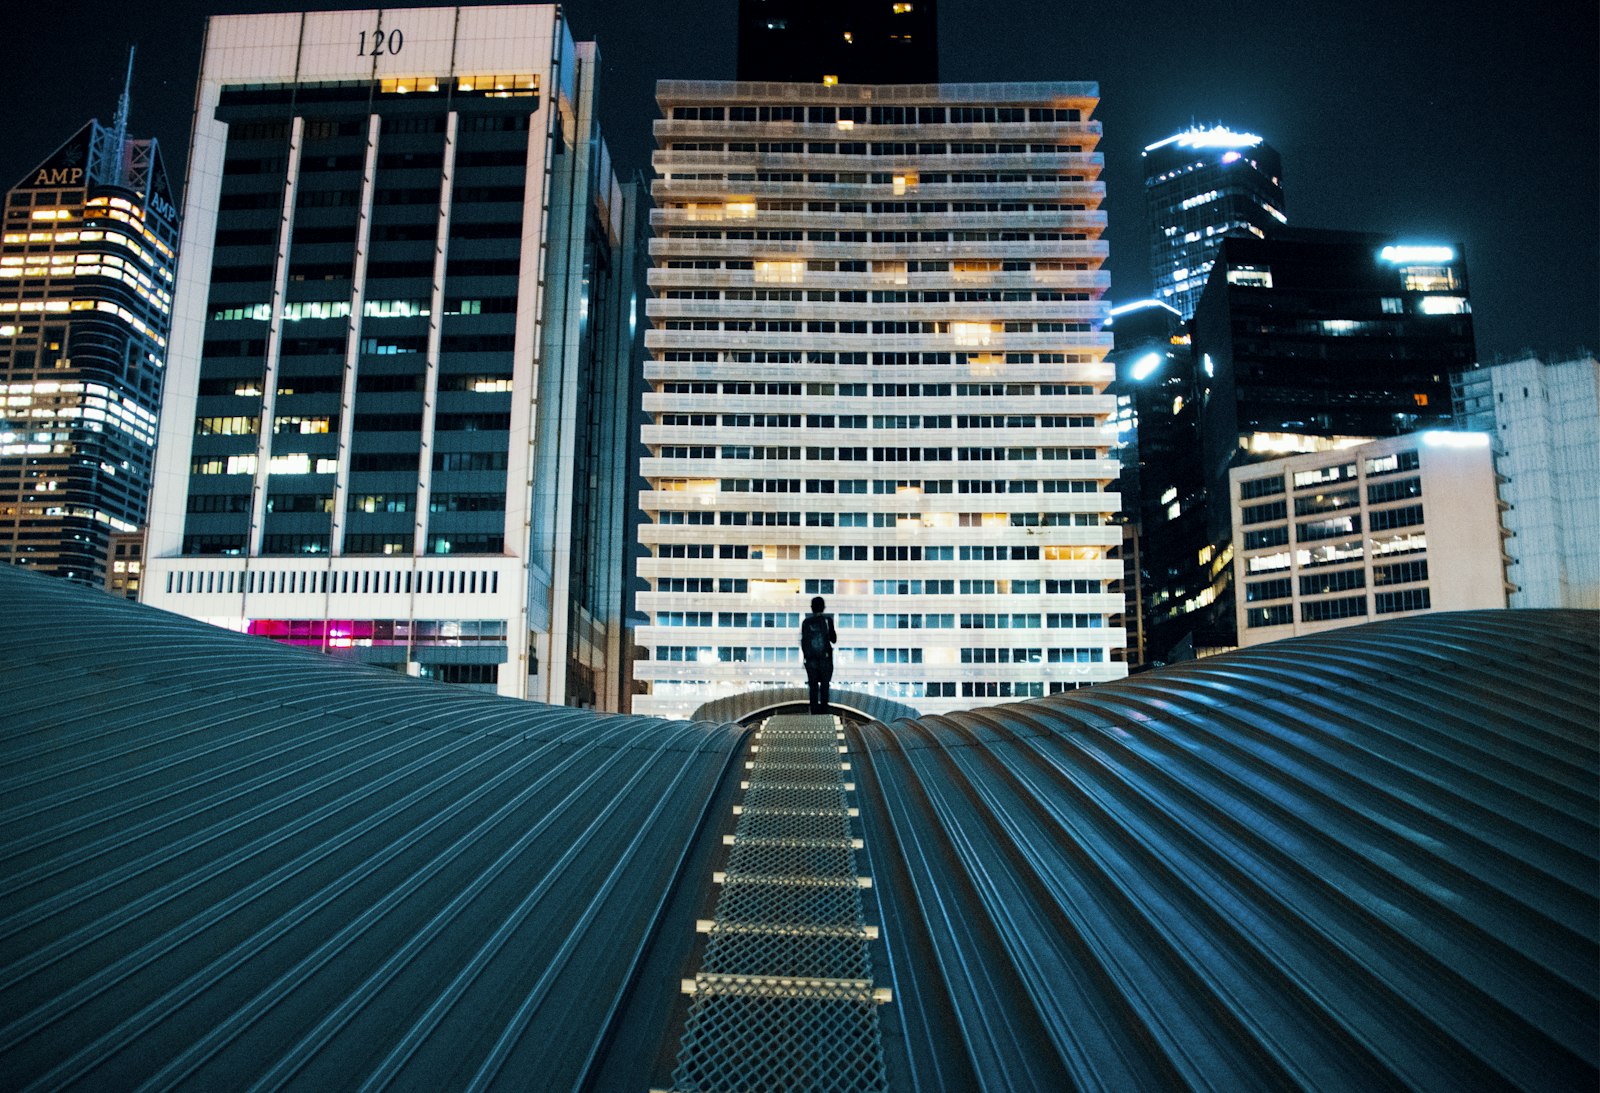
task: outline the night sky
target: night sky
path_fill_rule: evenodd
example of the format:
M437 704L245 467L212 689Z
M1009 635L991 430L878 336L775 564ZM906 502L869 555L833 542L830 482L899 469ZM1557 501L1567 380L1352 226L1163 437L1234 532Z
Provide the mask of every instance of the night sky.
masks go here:
M1139 150L1196 120L1261 133L1282 152L1289 221L1300 226L1395 232L1420 241L1459 240L1465 245L1480 358L1486 361L1530 349L1557 357L1600 346L1600 23L1593 0L1431 3L1408 0L1268 3L1085 0L1077 3L940 0L941 76L947 82L1091 80L1101 87L1113 302L1138 298L1148 291ZM316 0L213 0L154 4L41 3L9 21L0 88L10 130L0 152L0 185L12 185L93 115L110 122L120 92L128 44L138 44L131 128L136 136L157 136L180 188L205 14L355 8L359 4ZM736 0L576 0L566 5L576 37L598 39L602 56L602 116L619 172L648 171L656 78L732 79Z

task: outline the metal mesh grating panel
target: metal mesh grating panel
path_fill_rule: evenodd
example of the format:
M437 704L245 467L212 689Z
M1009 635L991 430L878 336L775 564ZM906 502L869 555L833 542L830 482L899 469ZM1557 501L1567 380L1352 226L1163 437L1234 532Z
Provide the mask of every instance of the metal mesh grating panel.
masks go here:
M862 934L858 931L851 932L803 934L713 929L702 969L706 973L737 973L766 976L790 976L865 979L872 973Z
M729 859L728 872L730 877L747 874L789 876L849 876L853 861L853 853L848 842L834 845L788 845L781 843L752 844L736 841Z
M865 924L848 807L846 766L833 720L821 717L778 717L757 733L739 817L701 970L686 987L694 993L680 1045L673 1087L681 1093L884 1090L886 1080L876 1006L888 998L874 986L867 942L876 935Z
M845 796L842 784L828 785L819 784L807 785L773 784L752 781L745 798L746 809L770 807L832 810L843 813L845 804Z
M848 839L850 832L849 817L840 811L790 809L770 809L754 810L746 808L739 829L742 834L757 838L776 837L788 837L810 839Z
M760 923L782 926L797 925L854 925L861 920L860 891L855 885L810 885L766 883L759 881L753 883L726 883L717 904L716 920L745 924Z
M872 1093L886 1089L875 1005L870 1000L829 998L820 990L817 997L769 998L754 996L712 996L696 1002L690 1028L683 1041L674 1083L683 1093L791 1093L802 1090L812 1093ZM774 1039L773 1028L784 1028L786 1035Z

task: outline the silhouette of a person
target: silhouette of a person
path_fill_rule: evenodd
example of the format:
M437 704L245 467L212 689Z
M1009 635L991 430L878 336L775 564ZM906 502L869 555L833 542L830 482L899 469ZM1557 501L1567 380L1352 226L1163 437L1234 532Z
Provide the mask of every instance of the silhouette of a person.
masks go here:
M813 714L825 714L829 712L829 691L833 669L832 649L838 640L832 616L825 612L826 605L823 597L817 596L811 600L812 613L803 620L800 629L800 645L807 675L809 712Z

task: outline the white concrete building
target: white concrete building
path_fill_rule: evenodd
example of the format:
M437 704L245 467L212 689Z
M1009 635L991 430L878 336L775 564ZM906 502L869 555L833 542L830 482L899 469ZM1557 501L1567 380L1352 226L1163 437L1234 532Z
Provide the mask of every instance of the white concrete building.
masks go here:
M824 595L840 627L833 691L865 691L934 712L1044 694L1123 675L1119 545L1111 441L1105 255L1095 84L875 85L669 82L659 84L650 331L646 335L646 476L642 612L640 713L688 715L704 702L755 688L803 683L796 628L813 595Z
M1230 470L1236 612L1241 647L1399 614L1506 607L1504 533L1489 438L1482 433L1431 431L1247 465Z
M142 592L144 602L222 625L512 696L617 709L620 702L629 463L618 433L631 411L633 196L616 182L594 117L598 55L593 43L574 43L557 6L415 8L217 17L208 20L185 194L187 215Z
M1500 496L1507 506L1504 522L1511 535L1507 547L1512 559L1507 576L1514 587L1509 606L1600 609L1600 363L1590 354L1566 361L1545 362L1531 357L1461 373L1453 377L1455 403L1466 427L1492 434L1497 468L1501 476Z

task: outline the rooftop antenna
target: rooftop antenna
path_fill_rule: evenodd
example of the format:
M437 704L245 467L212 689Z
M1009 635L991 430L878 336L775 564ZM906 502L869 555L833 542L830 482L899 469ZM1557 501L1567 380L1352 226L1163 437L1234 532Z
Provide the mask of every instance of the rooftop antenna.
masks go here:
M125 147L130 100L131 80L136 50L136 44L130 47L124 87L119 102L113 125L111 150L114 156L110 181L112 185L121 186L125 183L126 165Z
M129 186L129 150L127 146L127 128L135 47L130 47L126 77L113 124L109 127L103 126L97 120L93 122L88 169L88 177L94 184L124 187Z

